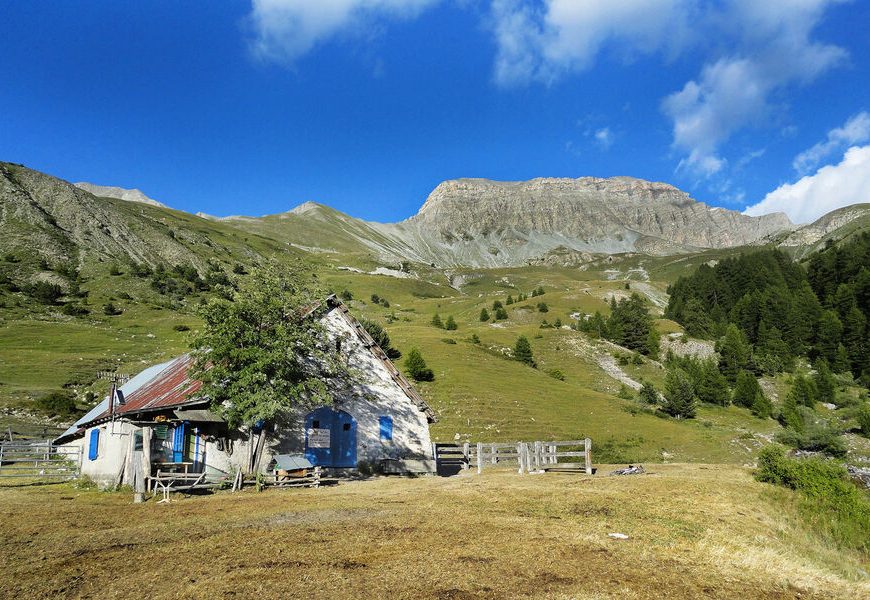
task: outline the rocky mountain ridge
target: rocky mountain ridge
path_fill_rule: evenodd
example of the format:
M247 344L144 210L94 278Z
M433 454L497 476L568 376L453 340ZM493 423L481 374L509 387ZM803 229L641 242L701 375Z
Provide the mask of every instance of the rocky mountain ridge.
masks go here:
M160 207L167 208L165 204L151 198L146 195L138 189L127 189L115 186L103 186L85 182L73 183L73 185L90 193L95 196L115 198L127 201L134 202Z

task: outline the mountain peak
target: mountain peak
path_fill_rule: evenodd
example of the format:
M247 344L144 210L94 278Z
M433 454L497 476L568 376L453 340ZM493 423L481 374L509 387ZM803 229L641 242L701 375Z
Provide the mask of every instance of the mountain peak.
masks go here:
M167 206L158 201L151 198L146 195L138 189L128 189L115 186L106 186L98 185L86 182L79 182L72 184L77 187L86 191L96 196L114 198L132 202L136 202L159 207L167 208Z

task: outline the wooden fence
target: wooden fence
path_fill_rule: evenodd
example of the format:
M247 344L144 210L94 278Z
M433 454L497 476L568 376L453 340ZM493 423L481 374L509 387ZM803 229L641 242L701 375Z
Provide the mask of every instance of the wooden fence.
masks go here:
M11 478L27 478L37 480L56 480L73 479L78 476L81 464L81 452L80 447L55 446L49 440L33 441L18 440L7 442L0 442L0 479Z
M460 452L464 459L465 468L475 464L480 475L487 466L510 464L517 464L519 474L527 473L531 471L582 471L589 475L593 473L591 458L591 440L587 438L582 440L497 443L465 443L461 445L433 444L433 450L437 462L446 456L451 461ZM559 460L565 458L576 459L569 462Z

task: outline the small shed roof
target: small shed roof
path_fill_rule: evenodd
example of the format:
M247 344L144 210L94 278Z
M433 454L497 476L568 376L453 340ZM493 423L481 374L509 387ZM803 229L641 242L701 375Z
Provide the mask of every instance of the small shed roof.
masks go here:
M291 471L311 468L314 466L304 455L298 454L283 454L274 456L276 463L275 469Z

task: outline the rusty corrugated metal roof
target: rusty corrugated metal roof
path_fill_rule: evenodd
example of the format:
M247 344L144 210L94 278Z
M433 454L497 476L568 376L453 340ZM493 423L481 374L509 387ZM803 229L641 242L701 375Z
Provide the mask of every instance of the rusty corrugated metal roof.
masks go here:
M115 404L115 415L120 416L174 407L203 401L195 396L202 386L202 382L189 377L188 371L194 361L189 354L185 354L172 361L149 381L125 397L125 404ZM109 417L111 413L107 410L94 420L98 421Z

